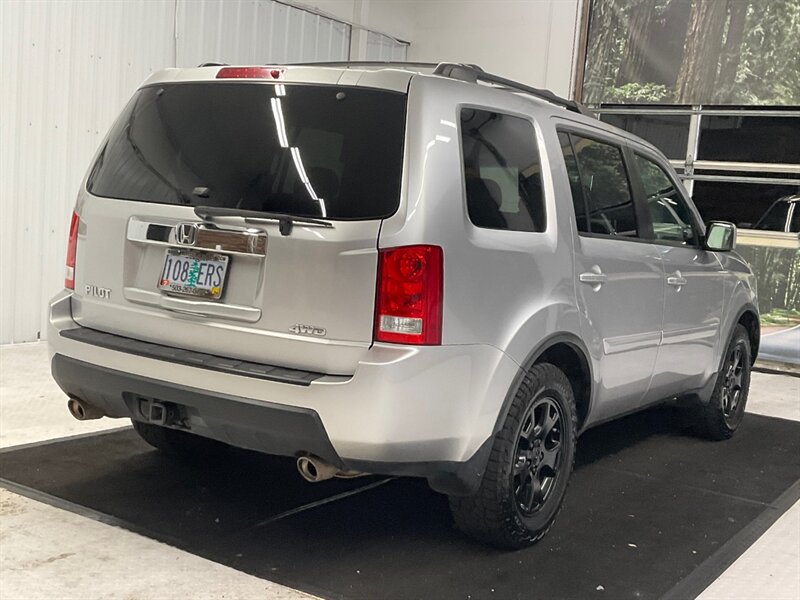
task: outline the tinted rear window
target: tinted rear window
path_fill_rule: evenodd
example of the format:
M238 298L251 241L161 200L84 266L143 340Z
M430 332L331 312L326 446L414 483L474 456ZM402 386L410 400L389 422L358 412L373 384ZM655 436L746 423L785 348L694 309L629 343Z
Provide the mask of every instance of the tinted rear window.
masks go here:
M346 87L215 82L167 85L139 90L116 122L90 176L88 188L92 194L111 198L181 205L226 207L340 219L373 219L393 215L399 202L406 103L406 95L390 92Z
M533 124L523 118L472 108L464 108L461 112L461 136L464 167L465 187L469 219L478 227L533 232L545 231L545 212L541 178L541 169Z

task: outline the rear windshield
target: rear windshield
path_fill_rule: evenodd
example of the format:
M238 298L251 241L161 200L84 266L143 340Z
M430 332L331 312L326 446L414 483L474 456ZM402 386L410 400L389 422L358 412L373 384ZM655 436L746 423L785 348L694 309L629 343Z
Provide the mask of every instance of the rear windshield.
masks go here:
M138 91L113 127L88 180L88 191L97 196L154 203L234 208L337 219L375 219L393 215L399 203L406 102L405 94L349 87L215 82L174 84L150 87Z

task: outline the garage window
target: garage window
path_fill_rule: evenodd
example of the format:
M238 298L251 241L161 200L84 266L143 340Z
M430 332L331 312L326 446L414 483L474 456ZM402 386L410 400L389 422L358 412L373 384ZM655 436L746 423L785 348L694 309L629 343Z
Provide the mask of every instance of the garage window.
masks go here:
M545 213L539 156L532 123L526 119L484 110L466 108L461 111L461 132L466 196L469 218L474 225L483 228L533 232L545 231Z

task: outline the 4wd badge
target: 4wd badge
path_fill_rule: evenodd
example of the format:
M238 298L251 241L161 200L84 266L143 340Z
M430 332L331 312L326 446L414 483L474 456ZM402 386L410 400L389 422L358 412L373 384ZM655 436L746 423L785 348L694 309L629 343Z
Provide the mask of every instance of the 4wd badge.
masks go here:
M315 326L300 324L296 324L290 328L289 327L289 332L300 335L323 337L327 335L327 329Z

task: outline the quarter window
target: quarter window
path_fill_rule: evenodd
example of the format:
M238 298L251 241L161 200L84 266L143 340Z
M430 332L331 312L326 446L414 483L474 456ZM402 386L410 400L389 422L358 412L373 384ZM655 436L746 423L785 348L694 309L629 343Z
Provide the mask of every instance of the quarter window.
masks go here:
M461 110L461 138L464 166L465 188L469 218L474 225L484 228L534 232L545 231L545 213L542 189L541 169L533 125L525 119L478 109L466 108Z
M562 151L569 171L573 161L577 170L579 185L573 183L574 174L570 175L574 204L578 221L588 216L588 231L595 234L625 237L637 237L638 233L635 209L621 149L616 146L574 134L568 134L571 142L568 154L562 141ZM585 217L580 216L581 203L585 205ZM577 193L581 195L581 200L576 198Z
M667 174L660 166L648 159L636 154L635 161L643 185L649 217L652 223L653 233L656 240L693 244L696 240L692 224L691 214L682 197Z

